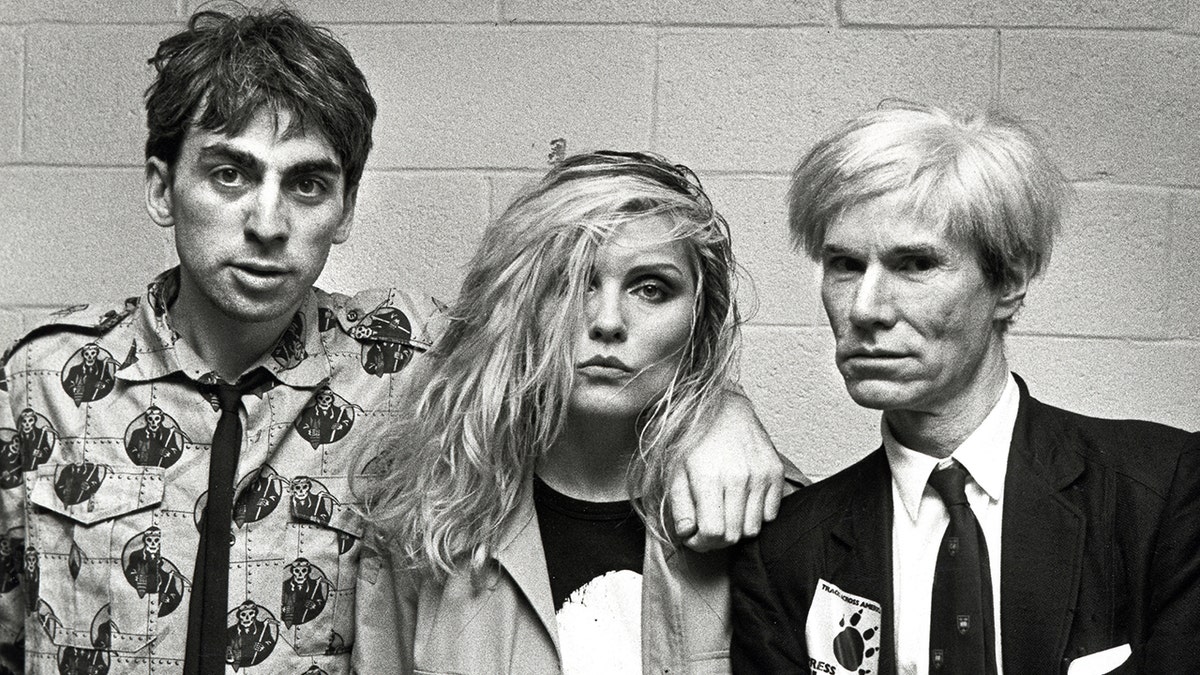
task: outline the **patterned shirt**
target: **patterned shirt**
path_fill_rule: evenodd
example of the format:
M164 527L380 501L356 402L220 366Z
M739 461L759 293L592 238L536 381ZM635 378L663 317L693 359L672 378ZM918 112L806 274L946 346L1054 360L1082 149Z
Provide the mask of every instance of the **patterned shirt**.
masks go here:
M15 344L0 374L0 653L24 637L25 673L147 674L180 672L187 636L188 607L209 473L209 448L220 413L211 386L219 378L171 328L167 309L178 289L178 268L151 282L145 297L133 297L99 315L85 304L63 310ZM384 441L391 425L407 413L399 404L400 373L415 353L428 349L428 338L414 302L396 291L377 290L350 297L313 289L274 348L254 365L273 374L261 389L243 397L243 431L232 520L227 635L204 638L227 640L226 659L233 671L253 675L349 674L362 523L355 510L348 475L361 456Z

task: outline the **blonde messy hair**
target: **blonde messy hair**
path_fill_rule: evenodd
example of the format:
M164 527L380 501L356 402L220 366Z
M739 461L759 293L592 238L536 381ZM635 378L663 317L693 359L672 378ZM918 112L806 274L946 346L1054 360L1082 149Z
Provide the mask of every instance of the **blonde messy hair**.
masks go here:
M596 250L624 223L663 214L673 223L669 237L686 243L696 280L692 330L673 381L655 404L641 416L639 449L628 469L628 490L649 531L665 541L669 536L665 515L666 479L681 446L712 417L730 372L739 322L734 296L734 264L727 225L690 171L651 154L598 152L568 157L519 195L485 234L470 264L458 298L448 312L448 328L434 350L421 359L412 383L413 417L396 442L385 449L365 497L369 518L379 527L399 564L439 577L462 571L480 572L497 551L503 524L518 506L537 462L562 432L574 376L574 345Z

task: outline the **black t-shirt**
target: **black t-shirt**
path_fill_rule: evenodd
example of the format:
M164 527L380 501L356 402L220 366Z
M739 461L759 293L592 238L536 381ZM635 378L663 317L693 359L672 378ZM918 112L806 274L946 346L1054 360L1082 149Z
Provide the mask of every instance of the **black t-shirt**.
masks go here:
M628 500L616 502L590 502L576 499L557 492L534 476L534 500L556 611L560 610L574 592L613 571L628 570L641 576L645 542L645 527Z

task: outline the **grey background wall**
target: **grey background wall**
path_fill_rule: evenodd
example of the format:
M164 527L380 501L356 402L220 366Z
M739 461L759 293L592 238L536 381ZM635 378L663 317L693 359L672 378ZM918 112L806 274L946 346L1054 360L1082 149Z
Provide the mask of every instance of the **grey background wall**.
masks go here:
M857 409L846 397L832 363L832 342L817 300L812 264L789 251L783 225L786 174L820 133L892 96L963 109L995 102L1039 124L1078 193L1049 274L1036 287L1008 342L1011 361L1041 399L1100 416L1134 416L1200 429L1200 8L1198 0L657 0L307 0L293 5L343 38L367 75L381 108L352 241L336 249L320 284L334 291L393 284L448 299L482 226L521 184L544 171L551 139L566 138L569 149L652 149L693 167L733 226L737 251L754 284L743 283L742 300L756 309L744 335L743 380L779 445L814 476L826 476L877 445L877 413ZM143 90L152 76L145 62L159 39L178 29L197 4L194 0L0 0L0 339L20 333L30 310L130 294L153 273L175 263L171 232L151 225L142 203Z

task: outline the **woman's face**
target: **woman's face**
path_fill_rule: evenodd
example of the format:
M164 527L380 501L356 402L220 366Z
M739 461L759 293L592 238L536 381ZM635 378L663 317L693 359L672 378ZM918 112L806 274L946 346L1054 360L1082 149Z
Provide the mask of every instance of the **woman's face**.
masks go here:
M610 417L636 417L665 391L674 377L692 329L694 300L696 289L695 272L684 241L670 240L671 220L662 214L635 219L619 227L611 238L598 249L584 304L584 314L578 331L575 355L576 374L570 408L572 413Z

